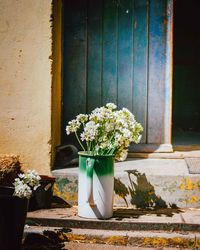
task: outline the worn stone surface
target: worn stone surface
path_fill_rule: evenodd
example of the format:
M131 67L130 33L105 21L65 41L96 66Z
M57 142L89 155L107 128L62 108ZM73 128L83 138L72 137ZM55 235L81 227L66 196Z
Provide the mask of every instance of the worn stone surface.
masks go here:
M40 225L58 227L86 228L104 229L127 230L148 230L185 231L200 231L200 208L192 209L171 209L171 208L152 210L133 209L125 208L120 208L118 207L114 208L114 214L112 218L108 220L88 219L79 217L77 214L77 207L72 207L70 208L57 208L45 210L39 210L32 212L28 212L28 220Z
M177 248L175 247L173 248L169 247L171 248L166 247L162 248L155 247L151 247L145 248L147 247L129 246L122 246L110 245L104 244L106 245L100 244L94 244L88 243L90 244L75 242L67 242L69 243L65 243L65 247L69 250L78 250L76 249L82 250L86 250L90 249L97 250L177 250ZM184 249L186 250L186 248Z
M174 151L175 152L165 153L159 152L145 153L133 152L129 153L129 157L138 158L147 158L164 159L183 159L189 157L200 157L200 146L196 145L189 145L187 146L177 147L173 147Z
M31 235L37 239L36 235L50 236L58 242L65 242L88 244L94 244L98 246L103 247L103 245L110 246L114 245L122 247L124 246L153 247L178 247L179 249L191 247L193 249L198 249L200 246L200 233L198 232L181 231L177 232L160 230L156 231L152 230L147 231L127 230L118 230L114 227L108 230L84 228L70 228L68 226L61 228L57 227L31 226L25 228L24 237ZM67 246L67 243L64 245Z
M171 233L161 232L147 232L143 231L139 232L135 231L120 231L112 230L78 229L69 229L42 227L35 227L31 226L25 230L25 237L31 234L43 234L43 232L50 232L49 235L56 235L64 242L66 247L69 246L79 246L84 248L84 245L92 244L94 247L94 249L105 249L106 246L109 249L113 249L112 246L114 246L120 249L124 249L124 247L152 247L156 248L161 247L176 247L179 249L191 247L191 249L193 245L193 249L198 249L200 242L200 233L187 233L185 234L169 232ZM48 235L47 233L44 235Z
M67 249L82 249L89 244L94 244L94 249L105 249L106 245L111 247L107 249L113 249L112 246L119 246L119 249L125 249L122 247L134 247L158 249L164 249L170 247L175 247L179 249L200 249L200 208L182 209L167 209L149 210L122 208L118 207L114 208L114 214L112 218L107 220L89 219L77 216L77 207L72 207L70 208L62 208L39 210L33 212L29 212L27 218L27 224L24 231L24 238L31 234L41 234L45 236L51 235L55 239L57 238L64 242Z
M145 208L149 207L153 208L174 207L196 207L200 206L200 175L196 174L189 174L187 166L184 159L128 159L127 161L118 163L115 164L115 190L114 205L119 206ZM52 172L56 179L55 194L65 199L73 204L77 204L78 176L78 168L69 168L65 169L55 170Z

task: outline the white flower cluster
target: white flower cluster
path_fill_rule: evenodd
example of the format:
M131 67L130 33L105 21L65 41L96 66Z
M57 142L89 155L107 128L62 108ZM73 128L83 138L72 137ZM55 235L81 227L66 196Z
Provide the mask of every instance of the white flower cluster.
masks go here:
M95 155L102 155L113 154L117 160L122 161L126 159L129 145L133 142L139 143L141 137L141 133L143 129L140 123L136 122L134 115L126 108L122 108L122 110L117 110L116 104L109 103L104 106L93 110L90 115L86 115L82 114L78 115L75 119L69 122L66 128L66 134L75 133L77 138L84 151L91 151ZM80 134L81 141L77 133L81 126L83 130ZM86 149L83 145L82 142L86 142Z
M19 173L18 178L15 179L14 185L15 189L14 196L17 196L21 198L30 198L32 194L32 191L37 189L40 185L40 179L41 179L37 172L34 170L28 170L27 173L20 174Z

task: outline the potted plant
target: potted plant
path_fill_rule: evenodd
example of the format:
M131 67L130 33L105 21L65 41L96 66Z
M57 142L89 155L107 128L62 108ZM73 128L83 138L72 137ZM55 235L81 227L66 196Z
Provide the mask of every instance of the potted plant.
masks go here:
M27 211L32 211L40 209L47 209L51 208L51 205L53 197L53 186L55 182L55 177L51 176L44 175L40 175L40 186L35 190L34 191L32 196L30 200L29 201L29 210Z
M40 177L34 170L29 170L26 172L23 171L20 164L18 156L4 156L0 158L0 245L1 249L13 249L17 250L20 249L23 233L27 211L28 204L28 200L31 196L33 190L36 190L39 185Z
M135 119L134 115L126 108L122 108L121 110L117 110L116 104L109 103L104 106L93 110L90 115L83 114L79 114L76 118L71 121L69 121L66 130L67 135L74 133L83 151L79 152L79 175L78 198L78 215L82 217L93 218L101 218L105 219L111 217L113 213L113 200L114 178L114 160L123 161L126 159L130 142L138 143L141 137L142 127Z

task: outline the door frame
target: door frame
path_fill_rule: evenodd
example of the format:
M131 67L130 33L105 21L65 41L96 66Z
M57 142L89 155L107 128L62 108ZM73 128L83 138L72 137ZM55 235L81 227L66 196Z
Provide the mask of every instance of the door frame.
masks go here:
M53 0L52 3L52 66L51 70L52 74L52 78L51 111L51 166L53 166L54 161L56 153L56 147L60 145L61 143L61 127L62 93L62 0Z

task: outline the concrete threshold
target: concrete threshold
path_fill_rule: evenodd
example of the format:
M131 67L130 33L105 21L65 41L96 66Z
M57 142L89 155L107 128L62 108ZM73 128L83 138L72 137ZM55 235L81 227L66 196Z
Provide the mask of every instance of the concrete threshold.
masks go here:
M177 146L173 152L150 152L152 153L144 152L131 152L127 155L131 158L138 158L163 159L176 159L193 158L200 158L200 146L191 148L192 147L179 147Z
M127 158L127 160L123 162L116 162L115 165L115 175L123 174L128 170L136 170L144 173L147 175L162 175L169 176L167 175L174 176L184 176L189 175L188 169L184 159L156 159L152 158L148 159L134 158ZM78 171L79 171L78 167L71 167L62 169L54 170L53 169L52 174L56 177L66 177L70 175L78 175Z

